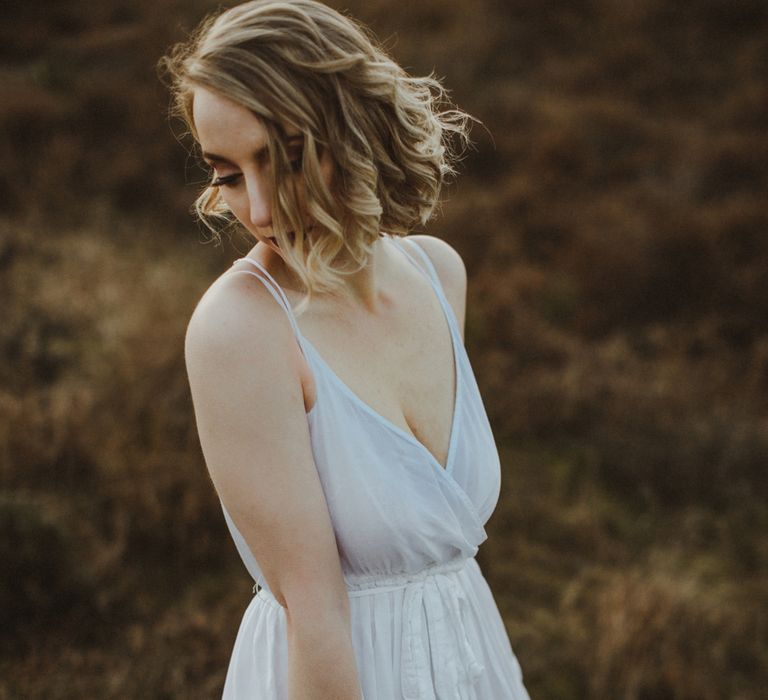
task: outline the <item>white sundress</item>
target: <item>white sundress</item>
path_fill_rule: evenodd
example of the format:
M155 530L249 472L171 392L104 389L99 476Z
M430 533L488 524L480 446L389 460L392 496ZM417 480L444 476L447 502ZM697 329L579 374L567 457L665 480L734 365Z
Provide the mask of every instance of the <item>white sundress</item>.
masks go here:
M500 492L500 463L495 441L453 310L445 297L433 265L419 245L412 241L427 265L429 275L411 256L402 242L390 238L430 282L444 311L452 340L456 389L449 449L445 469L422 443L363 402L337 375L302 334L283 290L260 262L244 257L259 270L234 270L257 276L286 312L317 385L317 400L307 415L314 458L333 523L343 574L349 592L352 639L364 700L529 700L519 666L491 591L475 558L479 545L488 538L484 526L495 509ZM223 690L223 700L287 700L287 644L285 611L272 594L249 547L222 502L223 513L240 556L254 581L256 594L246 608L234 644Z

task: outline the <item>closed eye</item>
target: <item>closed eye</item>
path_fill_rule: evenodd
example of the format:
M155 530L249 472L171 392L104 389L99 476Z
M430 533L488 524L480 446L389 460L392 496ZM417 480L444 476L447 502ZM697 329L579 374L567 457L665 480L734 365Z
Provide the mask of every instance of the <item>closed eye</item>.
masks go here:
M242 173L234 173L229 175L221 176L214 178L210 184L211 187L216 187L234 184L238 179L242 177ZM303 165L303 153L299 153L297 158L295 158L289 161L289 166L293 172L300 172Z
M241 173L236 173L228 175L217 177L212 181L210 186L215 187L224 186L232 184L238 180L242 175Z

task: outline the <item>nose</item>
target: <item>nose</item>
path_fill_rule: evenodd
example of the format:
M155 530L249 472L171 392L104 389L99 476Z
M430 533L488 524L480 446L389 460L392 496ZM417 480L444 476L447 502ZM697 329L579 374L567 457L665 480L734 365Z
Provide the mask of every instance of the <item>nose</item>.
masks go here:
M264 177L259 176L251 179L247 186L249 202L249 215L251 223L255 226L261 228L265 228L271 226L272 221L271 212L271 191Z

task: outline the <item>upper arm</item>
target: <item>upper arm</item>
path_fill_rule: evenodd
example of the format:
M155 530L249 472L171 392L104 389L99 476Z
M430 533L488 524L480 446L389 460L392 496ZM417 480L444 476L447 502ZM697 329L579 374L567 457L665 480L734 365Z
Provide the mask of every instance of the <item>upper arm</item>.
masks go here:
M435 267L446 297L451 305L457 320L462 339L464 339L464 332L466 309L467 281L467 272L463 261L459 253L445 240L429 235L412 235L407 237L421 245Z
M236 277L198 304L188 326L185 341L185 359L203 455L216 491L247 543L277 600L289 610L340 611L348 603L331 519L313 456L299 372L292 347L299 353L287 315L259 282Z

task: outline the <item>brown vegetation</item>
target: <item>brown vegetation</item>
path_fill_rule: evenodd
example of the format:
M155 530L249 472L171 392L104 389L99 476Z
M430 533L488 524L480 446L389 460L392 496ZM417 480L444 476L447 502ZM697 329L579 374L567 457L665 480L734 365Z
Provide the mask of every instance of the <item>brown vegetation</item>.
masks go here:
M470 277L466 342L502 452L504 491L478 558L495 592L532 698L760 698L768 682L768 399L768 10L761 0L640 1L586 0L369 1L344 4L376 30L405 67L444 75L458 103L485 122L461 178L429 232L447 238L464 256ZM217 697L251 584L232 546L200 454L183 365L183 330L200 293L245 245L205 246L187 211L203 173L173 137L164 116L168 99L153 70L158 56L216 4L205 1L40 2L7 7L0 22L1 129L0 218L0 456L4 489L0 497L3 629L0 697Z

